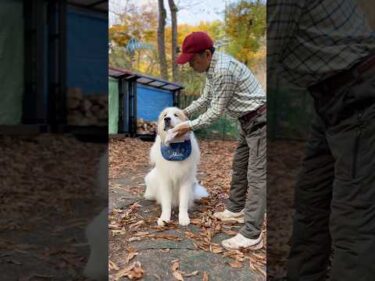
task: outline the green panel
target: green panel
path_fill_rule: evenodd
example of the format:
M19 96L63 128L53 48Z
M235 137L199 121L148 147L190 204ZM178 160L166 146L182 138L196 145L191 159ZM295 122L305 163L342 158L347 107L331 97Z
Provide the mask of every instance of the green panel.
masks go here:
M212 125L202 129L199 129L195 132L198 137L212 139L233 140L238 139L239 133L239 122L235 119L231 118L225 115L215 122ZM194 100L198 98L197 96L180 95L179 106L181 108L185 108L191 104ZM195 114L191 119L197 118L199 114Z
M109 118L109 125L108 123L109 134L117 134L118 132L119 111L119 97L118 84L118 80L115 79L111 77L109 77L109 97L108 102L109 110L108 114Z
M19 0L3 0L0 4L0 93L1 97L0 108L0 125L16 125L21 123L22 113L22 97L24 89L23 80L24 51L23 10L23 1Z
M281 88L277 90L268 90L268 108L267 112L268 116L268 135L270 139L280 139L303 140L307 139L309 132L310 123L313 115L313 109L312 98L306 90L300 90L284 88Z

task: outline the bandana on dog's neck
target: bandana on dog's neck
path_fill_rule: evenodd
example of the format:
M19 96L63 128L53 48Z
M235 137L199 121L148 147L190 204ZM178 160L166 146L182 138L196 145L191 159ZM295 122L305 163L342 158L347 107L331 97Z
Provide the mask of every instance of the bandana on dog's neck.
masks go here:
M182 161L186 159L190 156L192 150L191 143L190 139L189 139L182 142L170 143L169 145L161 144L161 152L164 159L170 161Z

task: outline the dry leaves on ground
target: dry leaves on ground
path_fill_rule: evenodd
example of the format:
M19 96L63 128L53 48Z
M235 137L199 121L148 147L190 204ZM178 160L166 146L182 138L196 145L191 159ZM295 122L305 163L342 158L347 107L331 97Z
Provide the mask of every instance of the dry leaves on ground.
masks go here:
M212 238L221 233L236 235L239 228L235 228L236 224L226 223L224 224L213 216L214 212L224 209L223 200L227 198L230 185L232 160L237 142L225 141L200 141L201 159L198 175L201 184L207 188L211 197L198 201L199 211L194 212L191 217L191 224L198 228L193 232L189 230L184 231L185 239L190 239L197 249L230 258L227 265L236 268L241 268L248 265L250 270L261 271L265 266L265 248L256 251L254 256L254 251L239 251L231 252L226 250L219 244L214 242ZM172 222L163 227L156 226L157 217L161 214L154 212L145 215L132 205L123 210L113 210L110 215L110 229L124 235L127 243L144 239L164 239L178 241L184 238L174 235L161 233L167 230L181 230L176 222ZM148 165L148 154L152 143L143 142L139 140L126 138L122 140L111 140L110 147L110 178L131 176L135 178L143 177ZM189 275L177 269L173 273L175 280L181 280ZM208 280L208 272L202 274L203 280ZM137 186L130 186L133 190L137 190ZM127 190L129 186L124 186ZM141 192L137 195L142 196ZM143 187L138 189L142 191Z
M138 262L135 262L123 269L117 272L114 277L116 281L123 277L126 277L131 280L138 280L142 278L144 274L144 270L142 267L141 263L137 261Z

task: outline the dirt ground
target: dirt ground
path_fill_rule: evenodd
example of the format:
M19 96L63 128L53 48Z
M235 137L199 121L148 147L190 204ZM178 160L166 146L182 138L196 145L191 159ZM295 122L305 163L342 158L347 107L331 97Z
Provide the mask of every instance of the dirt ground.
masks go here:
M228 251L222 248L220 244L222 240L235 234L239 230L239 225L223 224L211 216L215 211L223 209L228 192L231 176L232 157L237 144L233 141L200 141L200 147L202 154L198 177L201 182L208 190L210 194L209 198L199 201L190 213L192 223L187 227L180 227L177 222L176 212L172 216L172 223L165 227L158 227L156 222L160 212L160 207L153 202L144 200L142 196L145 188L144 183L144 177L151 167L148 163L148 155L152 143L129 138L111 140L109 148L109 197L110 213L109 224L110 232L109 236L110 256L110 280L126 280L132 277L144 280L224 280L265 280L265 248L254 252L248 251Z
M268 277L270 281L274 278L281 278L285 276L286 272L285 268L290 246L290 239L292 231L292 224L294 191L294 187L297 176L300 169L303 155L304 143L297 141L276 141L274 142L268 142L267 173L267 265L267 269Z
M0 280L7 281L37 281L44 280L63 281L72 280L81 281L86 280L82 275L82 270L87 261L89 249L84 231L88 222L102 210L107 202L97 196L95 192L97 173L97 161L106 146L100 144L80 142L71 136L44 135L23 137L17 136L0 136Z
M238 229L237 225L222 224L212 217L213 212L224 207L230 182L232 158L236 143L232 141L200 141L202 156L198 177L210 193L209 199L199 201L191 212L192 224L188 227L181 227L176 224L177 218L174 213L172 223L163 228L157 227L156 220L160 213L160 207L153 203L142 199L144 188L143 178L149 169L148 156L151 143L129 138L111 141L109 159L110 169L109 212L110 280L128 280L129 278L147 280L265 280L266 248L255 252L226 251L219 245L222 240L235 234ZM1 280L36 281L41 280L72 280L83 281L82 270L87 260L89 248L83 233L87 223L107 204L95 192L97 161L104 149L103 145L80 142L69 136L42 135L35 137L0 137L0 144L0 204L0 264ZM303 143L280 141L268 144L268 199L267 218L268 222L267 239L268 278L279 277L285 275L285 264L289 247L293 201L293 187L302 157Z
M181 227L176 224L177 218L174 213L172 223L163 228L157 227L156 220L160 212L160 207L153 203L142 199L144 188L143 178L149 169L148 156L151 143L129 138L111 141L109 159L110 169L109 212L110 280L128 280L129 278L147 280L265 280L266 248L255 252L227 251L220 246L220 241L235 234L238 229L237 225L222 224L212 217L213 212L224 207L230 182L232 158L236 143L232 141L200 141L202 156L198 177L210 193L209 199L199 201L191 212L192 224L188 227ZM95 192L98 158L106 147L98 144L80 142L69 136L40 135L35 137L0 137L0 145L0 265L1 279L6 281L71 280L83 281L82 269L87 260L89 248L83 233L87 224L107 204ZM268 226L267 237L268 278L283 276L289 244L293 206L293 187L302 157L303 143L280 141L268 144L268 206L267 213Z

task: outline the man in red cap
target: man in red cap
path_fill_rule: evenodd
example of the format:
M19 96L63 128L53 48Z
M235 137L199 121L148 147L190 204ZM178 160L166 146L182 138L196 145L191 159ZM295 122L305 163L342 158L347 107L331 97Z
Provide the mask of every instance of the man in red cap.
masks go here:
M184 39L182 47L182 53L177 59L177 64L184 64L189 62L190 66L198 73L206 73L206 81L203 93L200 98L183 110L190 118L194 112L205 112L195 119L180 124L173 129L178 135L182 135L190 131L209 126L225 113L239 120L241 125L240 141L236 150L233 162L233 172L229 200L225 210L214 214L218 218L224 221L235 221L245 224L236 236L222 242L223 246L228 249L250 248L257 249L262 247L261 229L264 218L266 203L266 116L265 112L266 96L260 84L251 71L243 64L232 57L220 52L215 51L213 41L206 32L193 32Z

